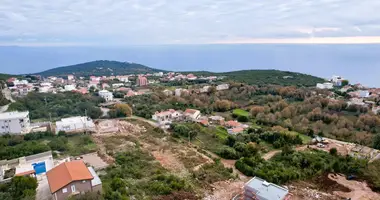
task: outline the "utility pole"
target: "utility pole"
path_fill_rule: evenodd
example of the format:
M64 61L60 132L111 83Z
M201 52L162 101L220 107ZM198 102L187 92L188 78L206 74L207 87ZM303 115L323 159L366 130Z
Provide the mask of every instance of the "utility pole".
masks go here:
M87 123L86 125L88 119L87 118L87 109L85 109L85 119L84 123L85 135L87 135L87 126L86 128Z

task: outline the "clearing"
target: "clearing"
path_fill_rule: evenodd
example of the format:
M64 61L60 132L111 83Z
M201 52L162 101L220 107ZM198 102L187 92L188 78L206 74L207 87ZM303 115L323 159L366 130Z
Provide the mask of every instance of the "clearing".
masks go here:
M234 115L238 116L242 116L249 117L249 112L242 109L234 109L233 112Z

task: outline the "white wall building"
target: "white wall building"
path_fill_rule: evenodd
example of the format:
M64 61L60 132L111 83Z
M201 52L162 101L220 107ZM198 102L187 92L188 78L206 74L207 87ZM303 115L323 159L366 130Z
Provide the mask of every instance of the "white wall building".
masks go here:
M65 85L64 87L65 91L72 91L76 89L76 86L74 85Z
M28 83L28 81L26 80L20 80L16 79L13 83L15 86L20 85L27 85Z
M201 114L199 110L191 109L186 109L184 113L185 117L189 120L196 120L200 117L200 113Z
M170 96L173 95L173 91L165 89L163 92L166 96Z
M56 133L60 132L58 131L71 132L75 132L94 131L95 129L95 124L94 124L92 119L88 117L84 117L78 116L79 117L75 117L65 118L61 119L61 121L57 121L56 124Z
M202 93L206 93L210 91L209 90L211 86L204 86L204 87L200 89L201 94Z
M183 89L181 88L177 88L179 89L175 89L175 96L181 96L182 92Z
M29 131L30 124L29 113L28 111L24 112L9 112L1 113L0 116L0 134L13 133L17 134L18 133L28 133Z
M181 119L183 115L179 112L173 109L169 109L169 110L161 112L156 112L153 116L152 114L152 119L156 121L161 124L168 123L173 122L171 121L176 121Z
M108 101L112 101L113 99L113 93L106 90L102 90L98 92L99 96L106 100L108 103Z
M113 86L111 87L116 88L124 86L124 83L116 83L111 85Z
M362 98L368 98L370 96L370 92L367 90L360 90L359 93L359 97Z
M68 80L74 80L74 76L73 75L69 75L67 76Z
M335 84L327 82L322 84L320 83L319 83L315 86L319 89L333 89L334 85Z
M220 84L222 85L218 85L216 88L216 90L221 91L221 90L225 90L229 89L229 84Z

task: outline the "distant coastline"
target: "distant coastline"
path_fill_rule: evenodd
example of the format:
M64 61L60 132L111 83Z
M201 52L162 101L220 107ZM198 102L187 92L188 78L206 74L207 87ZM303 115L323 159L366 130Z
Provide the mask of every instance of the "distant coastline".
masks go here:
M312 45L304 44L300 45L282 44L216 44L214 45L169 45L147 46L113 47L0 47L1 73L19 74L34 73L57 67L104 59L111 60L136 62L154 68L171 71L206 71L221 72L250 69L274 69L304 73L326 78L336 75L344 76L353 83L359 82L369 86L380 86L380 58L378 54L380 50L380 45L372 44L355 45L349 44L330 45L324 44Z

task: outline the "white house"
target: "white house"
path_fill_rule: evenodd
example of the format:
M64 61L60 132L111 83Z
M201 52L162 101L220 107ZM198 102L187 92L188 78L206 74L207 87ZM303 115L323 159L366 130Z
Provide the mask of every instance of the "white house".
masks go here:
M161 77L165 74L162 72L157 72L159 73L154 73L153 76Z
M106 100L108 103L108 101L112 101L113 99L113 93L106 90L102 90L98 92L99 96Z
M28 133L29 131L30 124L29 113L28 111L24 112L9 112L1 113L0 116L0 134L5 133L16 133L14 134L21 133Z
M221 90L225 90L229 89L229 84L220 84L222 85L218 85L216 88L216 90L221 91Z
M28 81L26 80L21 80L15 79L17 80L13 81L13 83L15 86L20 85L27 85L28 83Z
M113 86L111 87L116 88L124 86L124 83L116 83L111 85Z
M209 92L210 86L204 86L204 87L200 89L201 94L202 93L206 93Z
M345 79L343 77L339 76L333 76L331 80L335 86L342 86L342 81Z
M197 120L200 116L200 114L201 114L199 110L191 109L186 109L184 113L184 116L189 120L193 120L193 121Z
M156 112L153 116L152 114L152 119L160 123L160 124L167 123L171 123L173 121L177 121L181 119L183 115L182 114L182 113L177 111L173 109L169 109L169 110L161 112Z
M322 84L320 83L319 83L315 86L319 89L333 89L334 86L333 83L332 83L327 82Z
M76 89L76 86L74 85L65 85L64 87L65 91L72 91Z
M72 75L68 75L67 78L69 80L74 80L74 76Z
M360 90L359 93L359 97L362 98L368 98L370 96L370 92L367 90Z
M182 92L183 89L181 88L179 88L175 90L175 96L181 96Z
M95 129L95 124L94 124L92 119L88 117L84 117L78 116L79 117L75 117L65 118L61 119L61 121L57 121L56 124L56 133L61 132L59 131L70 132L75 132L94 131Z
M44 87L52 87L52 83L48 82L43 82L39 84L41 85L39 86Z
M173 91L165 89L163 92L166 96L170 96L173 95Z

